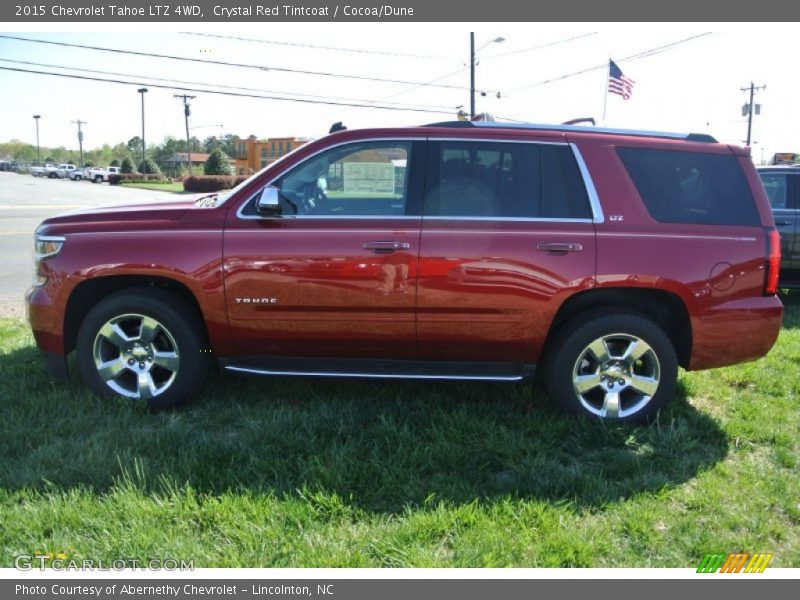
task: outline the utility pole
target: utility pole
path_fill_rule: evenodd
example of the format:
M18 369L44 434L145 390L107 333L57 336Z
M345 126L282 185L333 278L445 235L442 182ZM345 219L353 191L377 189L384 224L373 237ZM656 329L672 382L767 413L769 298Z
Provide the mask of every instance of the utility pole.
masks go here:
M751 143L752 121L754 110L754 95L755 91L765 90L766 86L765 84L761 86L755 86L752 81L749 86L740 88L741 91L749 91L748 120L747 136L746 145L750 147Z
M40 165L40 154L39 131L39 120L42 116L37 114L32 116L35 120L36 128L36 134L37 156L37 165Z
M142 141L142 171L144 172L146 169L145 163L146 157L145 132L145 111L144 94L148 92L148 88L143 87L137 90L141 97L141 113L142 135L141 137Z
M475 117L475 35L473 31L470 34L470 121Z
M82 125L88 123L79 119L71 122L78 125L78 135L80 158L80 165L81 169L84 165L83 152L82 144L83 140L83 134L81 128Z
M190 114L190 105L188 101L197 97L185 94L181 95L175 94L174 97L183 99L185 120L186 135L187 147L186 146L187 154L188 173L191 177L191 161L190 138L189 126L188 121Z

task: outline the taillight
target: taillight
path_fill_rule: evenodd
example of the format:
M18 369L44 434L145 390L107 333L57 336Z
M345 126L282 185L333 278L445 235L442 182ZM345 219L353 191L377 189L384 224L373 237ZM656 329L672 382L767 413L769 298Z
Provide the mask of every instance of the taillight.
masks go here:
M771 229L768 234L769 250L768 248L767 267L764 291L765 295L775 295L778 291L778 285L781 256L781 248L780 235L776 229Z

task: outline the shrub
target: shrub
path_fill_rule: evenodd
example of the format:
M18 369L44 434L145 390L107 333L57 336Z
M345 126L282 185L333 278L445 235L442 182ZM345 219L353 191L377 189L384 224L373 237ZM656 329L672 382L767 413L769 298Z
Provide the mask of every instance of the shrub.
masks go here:
M133 161L130 157L125 157L120 164L120 169L121 173L126 174L133 173L135 169Z
M139 172L145 174L161 174L161 171L157 164L150 158L146 158L144 161L139 163Z
M215 192L234 187L243 181L247 179L246 177L211 175L205 176L193 176L184 178L184 191L191 192Z
M119 167L120 165L120 161L116 159L114 159L110 162L109 166L115 167Z
M207 161L204 166L204 171L205 175L212 175L227 176L231 175L231 170L228 157L220 148L216 148L211 153Z
M107 177L110 185L118 185L124 182L129 183L143 183L147 182L166 183L170 181L161 174L122 173L124 174L111 174Z

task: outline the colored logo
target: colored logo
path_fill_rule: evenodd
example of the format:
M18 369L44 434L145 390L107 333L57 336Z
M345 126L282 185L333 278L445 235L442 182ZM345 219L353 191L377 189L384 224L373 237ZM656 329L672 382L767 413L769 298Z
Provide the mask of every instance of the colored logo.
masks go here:
M697 569L697 573L763 573L774 554L768 553L757 553L753 554L745 553L730 553L728 554L707 554L702 560Z

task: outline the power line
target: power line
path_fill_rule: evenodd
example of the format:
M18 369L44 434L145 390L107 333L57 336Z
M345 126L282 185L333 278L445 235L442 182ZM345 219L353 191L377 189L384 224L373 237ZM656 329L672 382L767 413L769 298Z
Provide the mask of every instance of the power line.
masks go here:
M41 67L54 68L97 74L137 78L147 78L148 80L182 84L212 86L216 88L290 95L294 97L303 97L330 100L359 102L374 103L382 100L376 101L365 99L307 94L266 89L227 85L167 78L163 78L151 76L91 69L47 63L0 58L0 62L19 64ZM444 106L390 102L383 103L406 107L411 106L425 108L433 108L450 110L452 107Z
M428 84L421 82L410 81L319 71L311 71L298 69L214 60L145 52L62 42L47 40L42 40L2 34L0 38L43 44L130 55L174 60L204 64L209 64L232 67L298 74L350 79L373 82L406 85L414 85L463 90L468 88L462 86L457 86L442 84Z
M298 98L289 98L266 95L249 94L216 90L202 89L178 86L157 84L141 81L128 81L63 73L40 71L10 67L0 66L0 70L51 76L73 79L138 86L145 85L155 88L231 96L238 97L301 103L362 108L367 108L408 112L417 112L431 114L447 114L446 111L407 107L338 102Z
M686 38L661 46L647 50L619 59L620 61L644 58L663 52L673 47L711 34L713 32L705 32L700 34ZM565 79L599 69L606 69L609 63L602 63L602 64L589 67L564 75L539 82L528 85L512 90L513 93L525 90Z
M292 42L270 40L229 35L213 34L194 32L179 32L184 35L234 40L255 43L323 50L363 54L367 54L408 58L453 60L453 57L437 55L424 55L411 53L395 52L376 50L360 49L339 47Z

